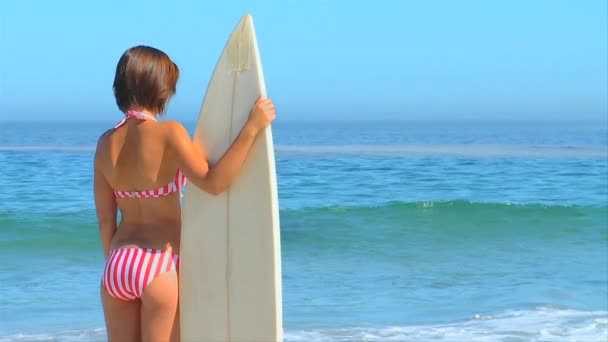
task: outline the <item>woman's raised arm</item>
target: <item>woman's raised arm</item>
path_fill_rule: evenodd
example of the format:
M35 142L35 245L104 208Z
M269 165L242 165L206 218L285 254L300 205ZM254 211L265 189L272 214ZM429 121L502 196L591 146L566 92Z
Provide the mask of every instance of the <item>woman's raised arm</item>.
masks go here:
M165 123L170 125L169 142L171 148L175 153L178 166L192 184L213 195L218 195L227 189L237 176L258 133L268 126L276 117L274 105L270 99L258 98L252 109L248 120L233 143L213 167L208 164L205 153L201 147L192 141L186 129L179 123L175 121L169 121Z

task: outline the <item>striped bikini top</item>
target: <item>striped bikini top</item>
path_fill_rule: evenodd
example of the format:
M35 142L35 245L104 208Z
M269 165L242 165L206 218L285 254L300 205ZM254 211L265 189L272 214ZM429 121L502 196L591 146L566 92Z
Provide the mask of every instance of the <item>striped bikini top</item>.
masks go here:
M131 191L122 191L114 190L114 193L117 198L153 198L164 197L177 192L181 193L181 189L186 185L186 176L178 169L175 177L171 182L160 188L153 190ZM125 124L128 119L132 118L140 120L156 120L156 119L144 113L133 111L128 111L124 119L123 119L113 128L116 129Z

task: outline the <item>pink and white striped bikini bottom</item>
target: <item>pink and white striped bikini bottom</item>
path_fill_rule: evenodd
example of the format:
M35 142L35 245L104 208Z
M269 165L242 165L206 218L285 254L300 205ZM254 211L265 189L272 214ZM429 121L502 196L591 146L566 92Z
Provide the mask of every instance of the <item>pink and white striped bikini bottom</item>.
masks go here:
M120 248L112 251L106 263L103 275L103 285L112 297L123 300L132 300L141 297L146 287L159 275L168 272L175 272L179 270L179 255L173 253L169 250L163 250L140 248Z

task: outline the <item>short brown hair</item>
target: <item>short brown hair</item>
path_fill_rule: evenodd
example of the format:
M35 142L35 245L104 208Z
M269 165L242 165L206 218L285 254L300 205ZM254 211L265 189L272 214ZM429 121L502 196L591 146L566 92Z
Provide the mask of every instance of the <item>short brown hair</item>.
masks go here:
M125 113L129 110L150 110L158 114L163 114L169 99L175 94L177 81L179 77L179 70L176 64L162 51L148 46L137 46L127 50L121 57L117 66L113 87L117 105Z

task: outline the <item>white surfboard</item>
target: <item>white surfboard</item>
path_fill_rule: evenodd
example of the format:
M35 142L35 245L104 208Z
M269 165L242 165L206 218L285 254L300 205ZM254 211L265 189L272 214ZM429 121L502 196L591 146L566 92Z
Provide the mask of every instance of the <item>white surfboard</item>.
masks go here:
M226 192L218 196L209 195L191 184L186 187L184 201L180 259L180 312L182 341L282 341L282 302L279 216L274 151L271 131L269 127L257 137L238 179ZM267 96L252 18L246 14L234 29L220 57L208 86L195 131L195 141L204 145L212 164L220 158L237 136L247 119L251 108L259 96Z

